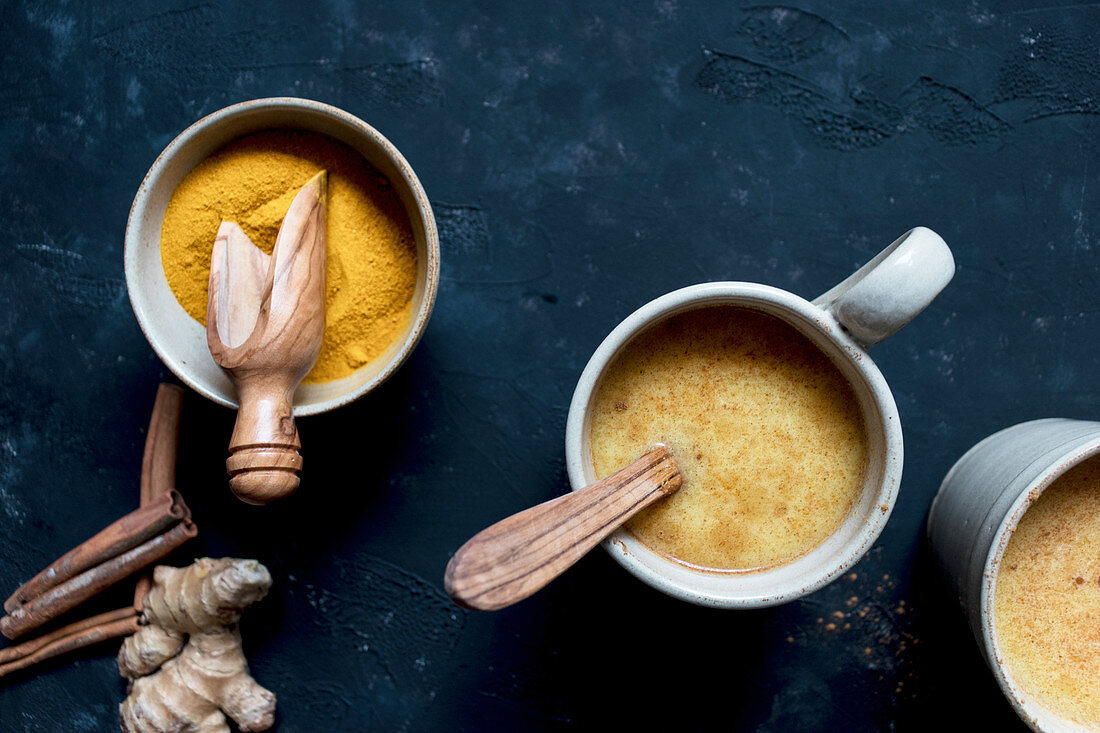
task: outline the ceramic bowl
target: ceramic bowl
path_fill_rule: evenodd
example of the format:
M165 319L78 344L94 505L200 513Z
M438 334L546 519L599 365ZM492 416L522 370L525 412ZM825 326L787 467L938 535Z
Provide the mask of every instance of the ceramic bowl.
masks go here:
M409 164L393 144L370 125L343 110L316 101L294 98L267 98L236 104L202 118L176 137L154 162L135 196L125 232L125 275L132 306L144 334L159 357L184 383L217 403L237 407L236 389L208 352L205 328L186 312L170 290L161 261L160 242L162 225L170 198L181 181L197 164L232 140L251 133L273 128L298 129L325 134L353 148L390 180L409 217L416 244L418 271L410 321L405 331L381 357L338 381L300 385L294 396L295 413L300 416L323 412L355 400L385 380L404 362L420 339L432 311L438 287L440 254L436 223L427 195Z

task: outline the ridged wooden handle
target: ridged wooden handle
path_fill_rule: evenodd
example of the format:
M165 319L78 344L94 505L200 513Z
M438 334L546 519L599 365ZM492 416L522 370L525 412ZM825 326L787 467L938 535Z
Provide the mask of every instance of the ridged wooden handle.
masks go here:
M292 493L299 487L302 465L301 446L293 414L290 393L282 389L273 394L262 391L265 386L262 382L259 387L242 386L240 392L240 404L226 464L230 488L239 499L251 504L264 504Z
M498 610L528 597L566 570L614 530L643 508L680 488L682 479L678 466L665 447L657 447L620 471L583 489L549 501L506 518L477 534L458 550L447 566L444 582L448 593L459 605L480 610Z

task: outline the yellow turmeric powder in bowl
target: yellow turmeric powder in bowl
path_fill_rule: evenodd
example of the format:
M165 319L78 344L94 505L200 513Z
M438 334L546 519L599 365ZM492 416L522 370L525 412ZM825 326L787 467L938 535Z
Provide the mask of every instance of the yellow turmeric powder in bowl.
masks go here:
M310 384L344 378L382 355L405 331L411 318L412 300L417 280L417 254L409 217L389 181L352 148L326 135L298 130L270 130L239 137L202 161L183 179L169 200L161 231L161 260L170 289L186 312L205 325L210 262L215 237L221 221L236 221L257 246L270 254L283 218L296 192L320 170L328 170L326 245L326 329L317 362L303 381Z

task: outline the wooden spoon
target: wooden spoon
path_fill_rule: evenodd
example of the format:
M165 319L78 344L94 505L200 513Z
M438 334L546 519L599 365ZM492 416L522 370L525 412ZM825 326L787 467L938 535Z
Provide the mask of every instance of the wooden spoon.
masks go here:
M223 222L218 232L212 255L207 315L207 338L211 355L236 385L239 397L239 411L230 443L227 467L232 491L246 503L263 504L293 492L298 486L302 463L299 438L293 415L293 393L316 361L325 328L325 262L326 172L321 172L307 183L294 198L280 228L271 256L258 249L236 223Z
M447 566L444 581L447 592L458 605L481 610L498 610L528 597L566 570L614 530L643 508L660 498L672 494L682 486L682 477L678 466L665 446L658 446L621 470L578 491L559 497L506 518L475 535L457 551Z

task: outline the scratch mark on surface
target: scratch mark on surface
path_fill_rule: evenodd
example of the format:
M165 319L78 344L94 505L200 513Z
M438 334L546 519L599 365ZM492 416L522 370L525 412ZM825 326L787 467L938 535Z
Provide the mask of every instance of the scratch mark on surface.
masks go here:
M448 265L445 277L461 280L467 275L488 270L492 264L491 236L489 230L487 214L479 207L470 205L459 205L433 202L433 207L436 217L441 249ZM457 276L448 273L457 272Z
M227 33L214 8L207 3L131 19L121 25L94 36L92 40L94 46L104 52L133 67L160 70L187 70L189 74L219 69L251 50L258 50L259 33Z
M696 86L724 103L756 101L779 110L802 126L828 147L845 151L871 148L894 136L922 128L939 141L949 145L967 145L993 141L1010 129L1010 125L960 90L927 77L921 77L904 92L900 105L890 104L860 88L843 98L836 98L805 79L775 67L731 54L705 49L706 62L696 78Z
M17 461L18 451L14 442L10 436L6 436L0 444L0 504L9 518L23 525L26 514L26 509L18 495L10 490L22 476Z
M305 657L286 658L285 664L266 672L277 677L272 686L293 687L295 680L310 679L317 721L334 725L354 719L365 705L382 730L404 731L412 729L420 712L434 699L445 676L445 662L457 645L465 623L466 611L454 605L440 589L409 571L363 552L349 558L335 557L333 561L337 582L318 587L292 577L289 584L290 597L313 611L305 616L314 626L309 657L318 669L303 669ZM350 648L362 650L361 664L341 670L336 678L327 666L327 649L335 651Z
M1059 30L1041 27L1021 34L1017 48L1001 67L998 80L996 102L1000 103L1022 101L1028 103L1027 122L1059 115L1100 115L1100 76L1096 72L1096 61L1100 48L1091 36L1069 37Z
M84 274L86 259L78 253L42 244L24 244L16 246L16 251L31 268L32 279L74 305L105 309L118 303L124 298L125 286L121 280Z
M798 62L809 58L849 40L846 32L822 16L793 7L779 6L755 6L742 9L746 17L737 30L738 34L748 38L762 57L776 62Z
M1072 4L1056 6L1049 6L1038 8L1032 8L1016 10L1011 10L1006 12L1007 15L1024 15L1059 11L1066 10L1095 9L1100 8L1100 4L1094 3L1079 3L1077 4Z
M368 99L385 102L396 107L423 106L443 99L443 89L439 81L440 63L432 57L408 61L375 63L357 67L344 67L339 73L350 89Z
M511 441L511 432L494 417L494 409L479 409L466 403L465 397L480 388L489 385L499 385L500 390L506 389L527 401L525 397L510 380L498 377L463 374L460 370L443 371L440 375L459 376L454 381L463 385L453 384L449 381L443 381L443 388L449 399L440 400L443 410L455 426L458 433L481 458L485 468L495 471L512 494L523 503L529 502L530 498L516 481L512 471L508 470L501 462L510 456L508 448ZM491 435L496 440L474 439L471 432L465 429L466 421L463 416L482 425L486 430L485 436ZM461 411L465 415L458 415L455 408ZM500 391L493 391L498 396Z
M447 265L441 277L443 282L473 285L527 285L544 279L554 270L546 247L499 262L495 255L488 214L479 206L433 202L442 253ZM538 231L549 241L549 234L538 224L524 220L525 224ZM529 269L541 260L545 266L532 274Z
M838 109L840 105L811 83L797 76L769 65L733 55L704 48L705 64L695 79L698 87L723 102L757 101L778 109L801 124L828 146L842 150L857 150L875 146L895 133L874 115L855 110L850 112Z
M1010 125L960 90L927 77L920 77L903 95L906 113L910 115L938 141L952 145L960 145L988 141L1011 129Z

